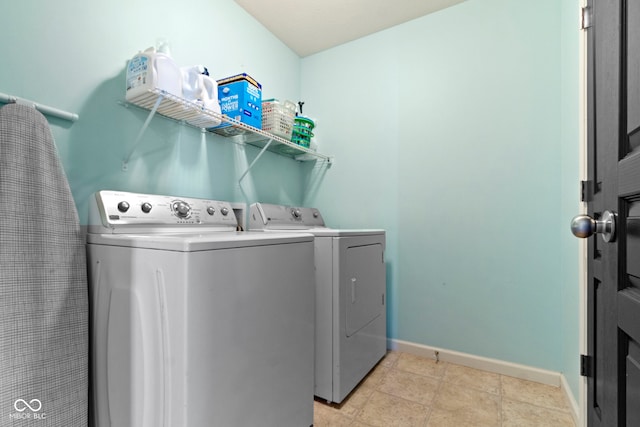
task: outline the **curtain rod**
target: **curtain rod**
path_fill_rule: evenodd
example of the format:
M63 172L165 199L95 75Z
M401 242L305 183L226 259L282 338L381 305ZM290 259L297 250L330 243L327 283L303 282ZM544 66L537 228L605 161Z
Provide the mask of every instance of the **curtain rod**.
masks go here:
M33 101L28 100L4 93L0 93L0 102L5 103L14 103L32 106L39 111L44 114L57 117L62 119L74 122L78 120L79 118L78 114L72 113L55 108L40 104Z

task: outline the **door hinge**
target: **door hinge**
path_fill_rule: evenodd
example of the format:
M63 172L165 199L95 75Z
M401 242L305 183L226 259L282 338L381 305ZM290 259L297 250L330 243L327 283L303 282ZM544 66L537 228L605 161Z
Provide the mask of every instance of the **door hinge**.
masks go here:
M584 202L588 202L592 200L593 190L594 192L593 185L593 181L588 180L586 181L582 180L584 181L580 181L580 201Z
M581 10L581 25L580 29L584 30L591 27L592 25L592 20L591 9L588 7L582 7Z
M580 375L586 377L591 377L592 375L592 357L585 355L580 355Z

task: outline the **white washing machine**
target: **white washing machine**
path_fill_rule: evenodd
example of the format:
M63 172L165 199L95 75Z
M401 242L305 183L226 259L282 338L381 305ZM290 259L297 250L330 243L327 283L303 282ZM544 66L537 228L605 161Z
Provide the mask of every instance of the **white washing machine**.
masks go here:
M91 200L89 230L87 237L90 280L92 348L92 395L94 419L96 427L311 426L313 422L314 290L313 236L306 234L270 234L254 232L236 232L237 221L230 203L200 199L101 191Z
M315 395L330 402L340 403L379 361L386 353L386 271L384 259L385 230L340 230L326 227L320 212L314 208L294 207L260 203L250 205L249 229L276 232L312 233L315 237L316 296L315 365Z

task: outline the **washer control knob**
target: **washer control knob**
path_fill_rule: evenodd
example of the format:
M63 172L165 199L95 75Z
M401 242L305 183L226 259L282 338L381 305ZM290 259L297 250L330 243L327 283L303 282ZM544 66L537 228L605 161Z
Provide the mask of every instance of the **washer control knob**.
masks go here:
M227 216L229 212L229 209L226 207L222 207L221 209L221 213L223 216Z
M313 212L313 217L316 218L320 217L319 216L319 213L316 211Z
M186 203L182 201L177 201L173 203L173 208L175 212L178 217L184 218L188 216L190 211L190 206Z
M128 202L124 201L122 201L118 203L117 207L120 212L124 212L123 213L128 211L130 206Z
M208 206L206 210L209 215L212 216L213 216L215 212L215 208L211 206Z
M152 206L150 203L146 202L141 205L141 209L144 213L148 213L152 210Z
M299 218L301 217L301 213L300 209L296 208L293 208L291 211L292 216L295 218Z

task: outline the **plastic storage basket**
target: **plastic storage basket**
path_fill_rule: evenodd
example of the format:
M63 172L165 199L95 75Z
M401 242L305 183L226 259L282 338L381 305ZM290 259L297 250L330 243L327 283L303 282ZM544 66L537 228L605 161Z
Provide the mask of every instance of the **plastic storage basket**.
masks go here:
M274 135L281 137L287 140L291 139L292 135L296 106L293 102L285 100L280 102L276 99L262 100L262 130Z
M295 123L293 127L292 137L291 141L306 148L310 147L310 141L313 136L312 130L316 126L313 120L307 117L303 116L296 116L295 119Z

